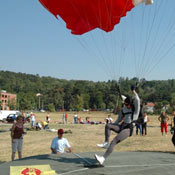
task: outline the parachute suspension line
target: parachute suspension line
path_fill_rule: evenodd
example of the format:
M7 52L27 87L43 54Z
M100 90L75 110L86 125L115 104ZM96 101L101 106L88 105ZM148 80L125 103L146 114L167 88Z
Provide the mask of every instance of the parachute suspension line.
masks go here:
M103 69L105 70L106 74L110 76L110 77L114 77L112 76L115 75L114 69L115 71L115 66L113 65L116 65L112 63L116 60L118 59L114 59L113 53L115 52L109 52L109 45L107 43L106 45L106 40L103 30L100 34L102 35L103 42L104 44L105 50L110 56L109 55L107 60L107 57L106 59L102 52L98 46L98 44L96 44L96 42L92 34L92 32L90 32L91 40L93 41L93 45L95 45L95 47L98 52L100 56L99 56L102 64L100 65L103 65ZM101 25L101 15L99 10L99 16L95 16L95 17L100 20L98 20L99 22L100 27ZM108 9L107 10L109 18L109 20L111 15ZM87 44L83 44L82 45L82 41L81 43L80 40L79 41L83 47L85 48L85 45L87 46ZM120 56L120 66L122 63L122 56ZM97 59L95 60L99 63L100 62L99 59ZM109 33L105 36L112 36ZM121 74L121 69L119 69L119 74ZM110 47L110 49L115 47L112 46L113 44ZM111 31L113 32L109 32L113 34L115 32ZM110 62L111 58L113 58L112 62L111 60ZM125 50L126 48L123 49L125 53ZM109 23L112 23L109 21L108 19ZM118 67L121 68L121 66ZM112 7L112 2L111 5ZM108 8L107 5L106 7ZM113 36L112 38L114 39ZM111 41L112 43L112 40Z
M102 62L98 61L102 59L105 63L105 58L104 60L103 55L100 50L97 44L95 44L96 42L92 34L91 33L90 31L89 33L91 37L91 41L92 40L94 45L97 49L99 53L100 54L95 54L97 53L93 50L92 52L92 49L89 48L89 44L86 41L86 39L84 39L84 36L79 37L77 36L76 38L77 40L80 44L85 50L89 55L94 57L96 62L101 65L102 69L105 71L106 75L110 76L108 70L105 65L107 64L102 64L100 63ZM71 2L72 7L76 10L77 14L79 14L79 12L75 5ZM87 14L84 15L87 16ZM89 26L89 23L88 24Z
M136 77L138 77L138 73L136 68L137 66L137 61L136 48L135 35L135 31L134 27L130 27L132 30L132 34L133 46L132 44L133 48L134 60L134 65L135 69ZM132 19L131 23L134 25L132 26L135 26L133 18L133 14L131 14L131 21Z
M117 59L118 61L115 50L116 42L115 37L113 36L115 32L114 30L112 31L107 33L107 34L103 32L99 33L101 34L101 38L103 39L103 43L104 43L105 50L107 53L106 59L108 60L107 63L108 63L111 75L110 77L115 80L116 74L116 70L115 72L116 67L115 66L116 64L115 63ZM107 15L108 16L107 19L108 19L107 21L108 25L111 25L112 22L111 21L112 11L109 9L112 9L113 3L113 2L112 0L110 5L107 5L107 0L105 0ZM99 20L99 24L101 27L101 25L100 21L102 20Z
M162 37L162 41L159 43L162 43L162 45L161 44L157 52L156 51L157 55L156 55L155 56L159 58L161 55L158 55L159 54L161 53L159 51L164 49L164 47L163 46L169 44L168 39L172 39L174 35L174 34L171 36L170 36L171 32L172 31L174 26L174 22L172 20L172 24L171 22L169 23L167 28L166 29L167 33L166 31L164 37ZM169 35L170 37L168 37Z
M113 50L116 50L116 47L113 46L116 46L116 40L114 36L113 36L115 32L114 30L105 35L102 31L101 33L106 52L108 53L108 59L107 63L105 63L106 66L108 62L110 64L109 67L109 71L111 74L112 79L116 80L116 65L118 65L118 70L119 70L117 74L118 74L118 79L121 75L122 69L122 61L125 59L121 57L124 57L125 55L121 53L125 53L126 47L126 46L124 47L122 46L123 51L120 52L120 56L118 60L117 56L116 51ZM106 4L106 10L108 14L108 25L111 25L111 20L112 11L108 9L112 8L113 4L112 5L113 1L112 0L110 6L107 6L107 0L105 0ZM108 34L111 38L111 45L107 44L106 43L106 39L107 38ZM128 5L129 0L127 0L126 5L122 12L120 16L117 17L122 17L124 12L125 10L126 12L127 3ZM101 27L101 16L99 13L99 24ZM111 51L110 53L109 51L109 46ZM105 36L107 37L105 39ZM105 60L105 59L106 58L102 59ZM104 60L103 62L105 62Z
M171 52L174 47L175 43L170 46L169 46L171 42L169 41L173 40L174 34L173 32L172 35L170 35L173 30L173 29L175 25L174 26L174 22L173 20L169 22L167 27L165 28L166 32L164 32L165 34L161 38L158 43L161 43L158 45L157 43L157 48L155 48L155 52L154 56L155 60L155 63L153 64L148 68L146 73L150 73L163 59L164 58ZM163 26L164 24L165 23L163 19L165 19L165 17L163 16L160 21L162 24ZM162 8L165 9L166 5L167 5L167 10L169 10L168 5L166 3L164 6L162 3ZM175 15L174 11L175 9L175 7L172 11L173 14L174 12L174 16L170 18L174 19ZM161 27L159 24L158 29L161 28L164 26ZM163 50L165 50L164 53L163 52L162 54ZM159 34L162 35L162 34L163 33ZM167 47L168 45L168 49ZM157 33L158 35L158 32Z
M119 74L122 78L123 73L122 69L123 65L126 65L124 63L126 59L126 51L127 45L126 36L127 38L126 33L126 28L125 28L123 29L122 30L122 34L121 35L122 37L120 41L121 43L121 51L119 61ZM126 26L126 21L124 21L124 22ZM124 69L125 71L125 68Z
M108 38L109 42L109 45L108 46L110 47L111 53L108 54L110 54L109 59L110 59L109 63L111 66L111 70L112 72L111 77L114 81L115 80L117 79L116 70L118 63L117 62L118 60L116 52L116 39L114 35L115 31L115 30L112 31L106 35L110 38ZM111 3L109 7L107 10L108 14L108 25L111 25L112 21L110 20L112 15L112 11L108 9L110 9L112 9L113 3L113 1L111 1ZM107 6L107 1L105 1L106 3L106 8ZM120 76L120 74L117 75ZM120 58L121 60L121 57Z
M151 59L152 57L147 55L153 53L149 51L154 47L150 47L151 43L153 45L155 45L155 40L151 42L150 43L151 36L155 22L156 16L156 11L152 6L148 7L144 7L143 3L142 6L140 4L140 8L142 8L142 16L140 28L138 41L139 45L139 49L138 58L135 51L136 51L136 47L135 40L136 38L134 34L134 38L135 37L133 40L134 42L133 46L134 48L135 66L136 76L139 78L141 78L145 76L147 74L145 74L150 67L150 64L151 66L153 60ZM152 8L155 12L152 16L151 12ZM157 2L155 5L157 6ZM147 14L146 12L147 9ZM153 16L153 18L151 17Z
M96 56L96 62L101 65L101 66L105 72L109 77L112 77L113 74L111 69L110 64L109 66L110 61L108 61L111 57L112 56L108 56L109 58L107 59L103 53L104 51L100 49L100 48L92 33L94 32L92 31L90 32L89 33L89 34L91 38L92 42L95 47L93 47L97 49L95 49L94 50L95 53L95 50L98 51L98 55L100 56ZM100 31L101 36L102 35L101 39L102 39L104 44L105 50L108 54L109 55L110 53L108 47L108 45L106 43L106 39L104 37L104 31ZM95 16L93 17L96 18L98 22L99 20L99 26L103 26L101 24L101 16L102 12L100 12L100 8L99 9L99 13ZM107 8L108 13L108 16L111 16L109 15L109 11ZM75 7L73 8L76 8L75 5L71 4ZM85 18L87 15L88 14L85 14ZM99 3L99 8L100 6L100 5ZM100 1L98 2L100 3ZM107 7L107 5L105 6ZM110 17L109 18L110 20ZM93 57L93 54L92 55ZM98 57L100 58L97 58Z
M143 36L144 26L143 22L144 24L145 12L145 6L146 5L142 4L140 6L142 12L141 19L141 24L139 34L139 42L138 40L139 44L139 51L137 59L138 64L135 64L138 66L136 67L137 73L137 77L140 78L141 78L141 71L143 66L143 62L141 58L142 58L142 50L144 46L144 45L140 43L143 43Z
M154 36L154 40L152 41L152 45L149 53L148 54L147 58L145 74L148 72L149 72L150 68L155 64L157 57L157 56L153 54L156 53L156 49L158 54L159 51L160 52L159 48L157 51L156 47L158 48L159 47L164 44L163 43L162 40L161 42L162 35L161 33L161 37L158 35L160 35L159 31L160 33L160 29L162 29L161 24L161 23L163 24L164 15L162 13L162 15L159 21L157 20L158 21L158 25L154 25L154 27L156 30L156 34ZM154 15L155 13L154 18L154 22L157 17L158 19L159 13L159 11L161 15L161 6L160 6L158 7L153 11L155 12ZM162 5L163 8L165 8L167 4L164 5L163 3L159 4ZM160 37L160 39L159 39L160 41L157 43L156 44L157 40L158 36L159 37ZM156 5L158 6L158 2Z
M104 47L105 47L105 51L108 53L106 57L108 57L107 62L105 62L105 64L106 66L108 62L109 71L111 75L110 77L113 79L117 79L115 77L116 72L115 74L115 64L114 64L117 59L116 55L116 53L114 57L114 52L116 44L115 37L112 37L112 36L115 32L114 30L108 33L107 34L102 31L101 31L100 35L101 33L101 38L103 39ZM109 8L112 8L113 5L111 0L111 5L109 6L112 6L108 8L107 3L107 1L104 2L106 2L106 6L107 10L106 8L108 15L108 23L112 24L111 23L110 18L111 20L112 10L111 12L110 14ZM101 26L101 22L100 21L102 20L99 20L99 25ZM108 40L108 44L106 43L107 39L109 40L110 39L110 41L110 43ZM101 15L99 15L99 19L100 19ZM111 38L112 38L111 40L110 37ZM111 42L111 46L110 44Z
M158 24L156 30L156 35L154 35L154 39L152 43L151 42L149 46L150 46L149 54L148 52L147 57L145 65L145 72L141 75L146 75L146 73L150 68L153 63L152 62L154 61L155 57L153 57L153 52L155 52L155 49L156 45L159 45L157 44L156 44L158 36L158 34L160 30L161 27L160 26L161 23L160 23L163 18L163 17L162 15L161 19ZM155 9L153 9L154 13L153 21L154 21L153 23L155 24L156 17L158 16L158 12L161 12L157 10L160 9L160 5L159 7L157 2L155 5Z
M159 59L159 61L158 59L156 64L153 65L155 66L151 67L153 68L149 70L148 74L159 64L162 60L163 59L171 52L171 50L175 48L175 43L170 47L172 48L170 48L166 51L167 52L163 54L165 55L162 55ZM174 34L175 34L175 33L174 32Z
M111 66L111 76L112 80L115 80L116 78L116 73L115 68L116 70L115 61L116 60L117 60L116 54L115 54L116 52L115 51L116 41L113 34L116 32L114 30L107 34L108 38L109 36L109 45L108 45L111 49L110 48L111 52L109 52L110 56L109 57L110 61L109 63ZM108 25L112 26L111 25L112 23L111 19L112 15L112 10L109 9L112 9L113 5L113 1L111 1L111 3L108 9L107 6L108 8L107 3L107 1L105 0L106 5L108 16L108 22L109 20ZM115 26L114 27L115 29Z
M133 49L133 53L134 59L133 57L135 72L135 74L138 79L140 78L140 73L142 69L142 64L141 55L143 45L140 43L143 43L143 34L144 26L143 24L145 12L145 8L143 4L138 5L140 6L138 6L134 8L138 8L133 10L138 10L140 7L142 12L139 19L138 17L135 13L135 16L134 13L131 13L131 24L130 22L131 28L131 32L132 40L130 40L134 43L131 46L132 51ZM138 23L140 24L139 27L135 28L136 25L137 27L136 23Z
M104 62L105 68L107 65L108 69L107 67L108 71L108 75L109 74L111 75L109 76L110 78L113 74L109 64L106 63L109 63L105 61L108 60L111 58L110 54L111 54L108 47L109 46L106 42L105 35L104 37L104 32L102 31L100 31L100 34L104 44L105 50L108 54L107 53L106 57L105 54L102 58L103 64ZM96 17L98 21L100 27L101 26L102 28L101 19L102 13L103 13L100 9L100 8L99 9L99 13L97 17ZM105 0L106 8L106 10L108 14L108 23L109 21L111 25L110 16L112 15L112 11L110 15L109 10L107 5L107 1ZM100 0L99 2L99 7L100 7ZM112 0L111 2L111 7L112 5ZM107 56L108 55L108 59L106 59ZM109 62L110 64L110 61Z
M156 53L160 55L156 56L157 58L155 65L152 66L152 69L148 72L151 72L153 68L157 66L156 65L160 63L162 60L164 58L170 53L175 46L175 40L174 35L175 37L175 32L173 32L171 35L171 31L174 31L173 29L175 29L175 25L173 19L172 22L169 23L168 29L168 31L166 27L167 32L166 33L162 39L161 43L163 44L160 47L159 45L159 49ZM174 14L175 7L172 11L172 13L174 13L171 18L174 19L175 17L175 12ZM162 55L158 52L161 50L165 50L163 54ZM171 46L169 48L167 49L163 49L166 48L166 46L169 46L170 44ZM170 41L173 40L173 43L172 46Z
M114 35L115 33L114 31L111 36L111 43L113 50L113 59L112 63L114 74L114 75L113 79L115 80L119 79L122 75L122 63L121 65L122 61L122 57L123 58L121 50L122 48L119 50L119 41L117 45L117 42L116 37L118 36ZM120 44L121 46L121 43Z
M151 38L151 32L153 28L154 21L154 17L152 21L150 18L151 14L151 8L147 9L149 10L149 15L147 14L148 15L143 17L146 18L147 16L148 20L147 18L145 23L147 27L148 26L146 29L147 29L146 32L145 39L144 43L145 43L144 45L142 54L140 58L141 58L140 61L141 59L140 64L140 77L142 77L144 72L146 69L147 63L146 63L148 59L146 56L147 52L148 54L150 40ZM145 66L143 70L143 68L144 64ZM146 20L144 19L143 19L144 21ZM145 9L144 12L145 14ZM143 30L145 30L144 28ZM143 37L143 34L142 35Z
M149 10L148 14L149 12L148 19L146 25L148 26L147 29L146 40L145 46L143 51L142 60L142 64L146 66L145 67L144 70L142 67L140 74L141 72L141 75L142 77L147 67L149 66L148 63L150 59L148 58L147 57L148 52L150 47L149 48L151 37L151 33L152 35L153 28L155 21L155 14L154 12L154 16L152 20L151 19L151 10L154 8L150 8L147 10Z
M102 63L103 64L105 69L106 69L107 74L110 78L112 75L111 68L108 62L110 62L106 60L108 60L104 54L102 52L102 50L101 50L96 42L96 41L91 33L90 35L96 48L99 53L101 59L100 59ZM102 38L106 52L109 53L108 49L106 48L108 48L105 40L103 35L102 34ZM102 30L101 32L103 32Z
M140 7L142 10L141 19L136 20L140 23L141 23L139 27L140 27L140 31L139 28L136 29L133 27L137 25L136 24L132 24L133 26L131 27L135 30L133 31L139 31L136 33L138 33L137 35L133 35L133 41L135 44L133 44L134 49L135 53L134 52L135 67L135 71L136 77L140 77L140 71L142 62L140 58L141 57L142 45L141 46L142 40L143 24L144 18L144 14L145 10L142 3L141 5L140 3ZM136 50L138 50L137 53L136 55ZM137 45L136 46L136 41L137 41ZM140 49L136 49L136 47L138 48ZM139 46L138 44L139 41ZM137 8L139 8L138 6ZM131 17L133 17L132 15Z
M97 44L95 39L92 33L94 31L90 31L89 34L91 38L92 42L96 49L94 49L94 50L90 48L88 43L84 36L82 36L78 37L78 35L75 37L78 42L81 46L89 55L90 56L95 58L95 60L100 66L108 77L113 78L114 73L111 71L115 69L110 69L112 68L110 63L112 63L108 60L111 59L111 56L108 57L108 59L104 56L101 49L100 49L98 44ZM103 42L105 47L105 51L108 53L110 53L108 48L108 44L106 44L106 39L103 37L105 37L103 33L105 32L101 31L100 32L102 36ZM101 23L101 14L103 13L100 13L95 16L99 22L99 25L102 26ZM79 14L80 14L78 9L77 8L75 4L73 4L70 0L70 3L78 15ZM108 22L110 18L110 17L112 13L110 15L109 9L108 12ZM62 21L60 19L60 23L64 26ZM86 18L87 15L88 14L84 14ZM88 23L87 23L88 25L90 24ZM112 2L111 5L112 7ZM109 32L108 34L110 35ZM105 1L106 3L106 0ZM106 6L107 8L107 5Z
M98 44L94 44L95 48L96 46L99 53L96 52L98 51L92 50L89 46L89 45L86 41L86 39L83 39L81 36L81 40L78 36L76 38L79 43L89 55L89 56L94 58L95 62L99 65L100 65L100 66L106 74L106 75L110 77L109 71L108 70L106 66L106 64L104 64L100 61L98 60L102 60L103 56L103 55L100 50L100 48L99 50L97 45ZM95 43L95 39L94 41L92 36L91 39L91 41L92 39L94 43ZM105 62L105 61L103 58L104 62Z
M98 44L96 44L96 47L98 51L100 54L101 60L104 65L104 66L109 77L112 77L113 74L110 66L110 61L106 61L109 60L111 58L110 54L111 54L108 47L109 46L106 42L105 36L104 35L104 31L100 31L101 38L105 48L104 50L107 52L107 55L104 55L101 50L98 46ZM101 26L102 28L101 17L103 12L100 9L99 7L99 14L96 17L98 21L100 27ZM106 6L106 10L108 14L108 22L112 23L111 22L110 19L110 15L109 10L107 5L107 1L105 0ZM93 36L92 35L91 33L92 40L94 41L95 44L96 42ZM100 8L100 0L99 2L99 6ZM108 54L108 59L106 58L107 56ZM106 37L107 39L108 34Z
M116 34L114 37L115 31L115 30L111 32L111 36L110 34L111 40L111 46L113 53L112 51L112 56L113 60L111 60L113 71L114 78L112 79L116 80L122 77L123 71L123 67L126 56L127 41L126 38L126 28L124 27L121 32L121 37L120 39L118 34L118 37ZM119 17L119 18L123 16L123 14L126 10L129 0L127 0L125 7ZM125 23L126 23L126 18L121 18L122 22ZM118 26L117 31L119 34L119 27L121 27L122 25L120 22L120 26ZM116 43L116 36L118 40L118 46ZM120 51L119 49L120 47ZM118 47L118 50L117 49ZM118 52L118 55L117 53ZM124 69L125 71L125 68Z

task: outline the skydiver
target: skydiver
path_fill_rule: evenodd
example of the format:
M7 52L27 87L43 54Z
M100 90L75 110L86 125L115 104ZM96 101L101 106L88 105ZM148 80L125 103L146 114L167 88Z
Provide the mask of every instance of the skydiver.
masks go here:
M105 140L104 144L97 144L97 146L103 148L107 149L107 150L102 157L96 154L95 155L96 160L98 161L100 165L102 165L107 157L112 153L115 146L117 144L129 137L132 136L133 131L134 123L138 118L140 110L140 99L137 93L136 92L136 88L135 86L131 86L131 88L133 95L131 100L129 97L126 97L124 101L124 105L119 115L117 120L114 123L105 125ZM111 131L112 130L117 133L118 133L116 137L112 140L110 144L109 143L109 139Z

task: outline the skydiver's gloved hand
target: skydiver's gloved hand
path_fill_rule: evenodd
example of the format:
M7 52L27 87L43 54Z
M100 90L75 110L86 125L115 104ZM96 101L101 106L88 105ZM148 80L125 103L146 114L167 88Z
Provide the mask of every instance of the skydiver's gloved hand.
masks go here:
M144 2L145 2L145 5L148 5L153 4L153 0L133 0L134 7L135 6L136 6Z
M136 126L137 120L133 120L132 123L133 127L135 127Z
M145 5L148 5L153 4L154 1L152 0L146 0L145 3Z

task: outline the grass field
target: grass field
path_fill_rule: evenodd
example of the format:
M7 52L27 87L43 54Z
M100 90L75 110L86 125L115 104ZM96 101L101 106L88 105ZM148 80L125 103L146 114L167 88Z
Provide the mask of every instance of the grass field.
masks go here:
M67 130L71 130L72 134L70 133L64 134L64 137L68 139L74 152L104 152L105 150L97 147L96 144L104 142L104 124L95 125L85 124L73 124L73 119L74 113L70 112L68 114L68 124L61 124L62 118L63 113L59 112L55 113L50 113L51 121L49 125L50 128L55 129L62 128L66 131ZM160 130L160 124L158 120L158 116L149 116L150 120L148 124L148 132L147 136L139 136L141 135L136 136L135 131L133 136L127 139L115 147L115 151L119 152L136 151L153 151L170 152L174 152L175 149L171 141L172 136L170 132L168 127L168 136L162 136ZM23 151L23 157L26 157L34 155L49 154L50 152L50 145L53 138L57 136L57 132L51 132L42 130L40 131L27 131L27 135L24 136ZM10 132L0 132L0 162L9 161L11 160L11 143ZM85 117L90 117L90 120L97 121L102 121L103 123L108 113L104 112L81 112L77 114L85 120ZM36 113L36 121L45 121L47 113ZM0 123L0 131L5 131L11 128L12 124L6 124ZM117 134L112 132L111 139ZM115 120L117 116L112 114L112 118ZM30 124L25 124L25 128L26 127L30 128ZM16 156L17 159L17 153Z

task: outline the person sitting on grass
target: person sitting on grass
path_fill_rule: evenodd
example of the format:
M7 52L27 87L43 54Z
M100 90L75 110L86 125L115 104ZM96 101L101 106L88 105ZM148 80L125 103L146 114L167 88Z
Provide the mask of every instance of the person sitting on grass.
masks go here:
M49 129L48 123L46 121L42 121L42 128L45 129Z
M35 127L36 127L37 132L38 131L42 129L42 126L40 122L37 122Z
M53 154L61 154L65 152L65 148L67 148L69 152L72 152L72 149L67 139L63 137L64 131L63 129L58 129L58 137L55 137L52 141L51 146L51 150Z

